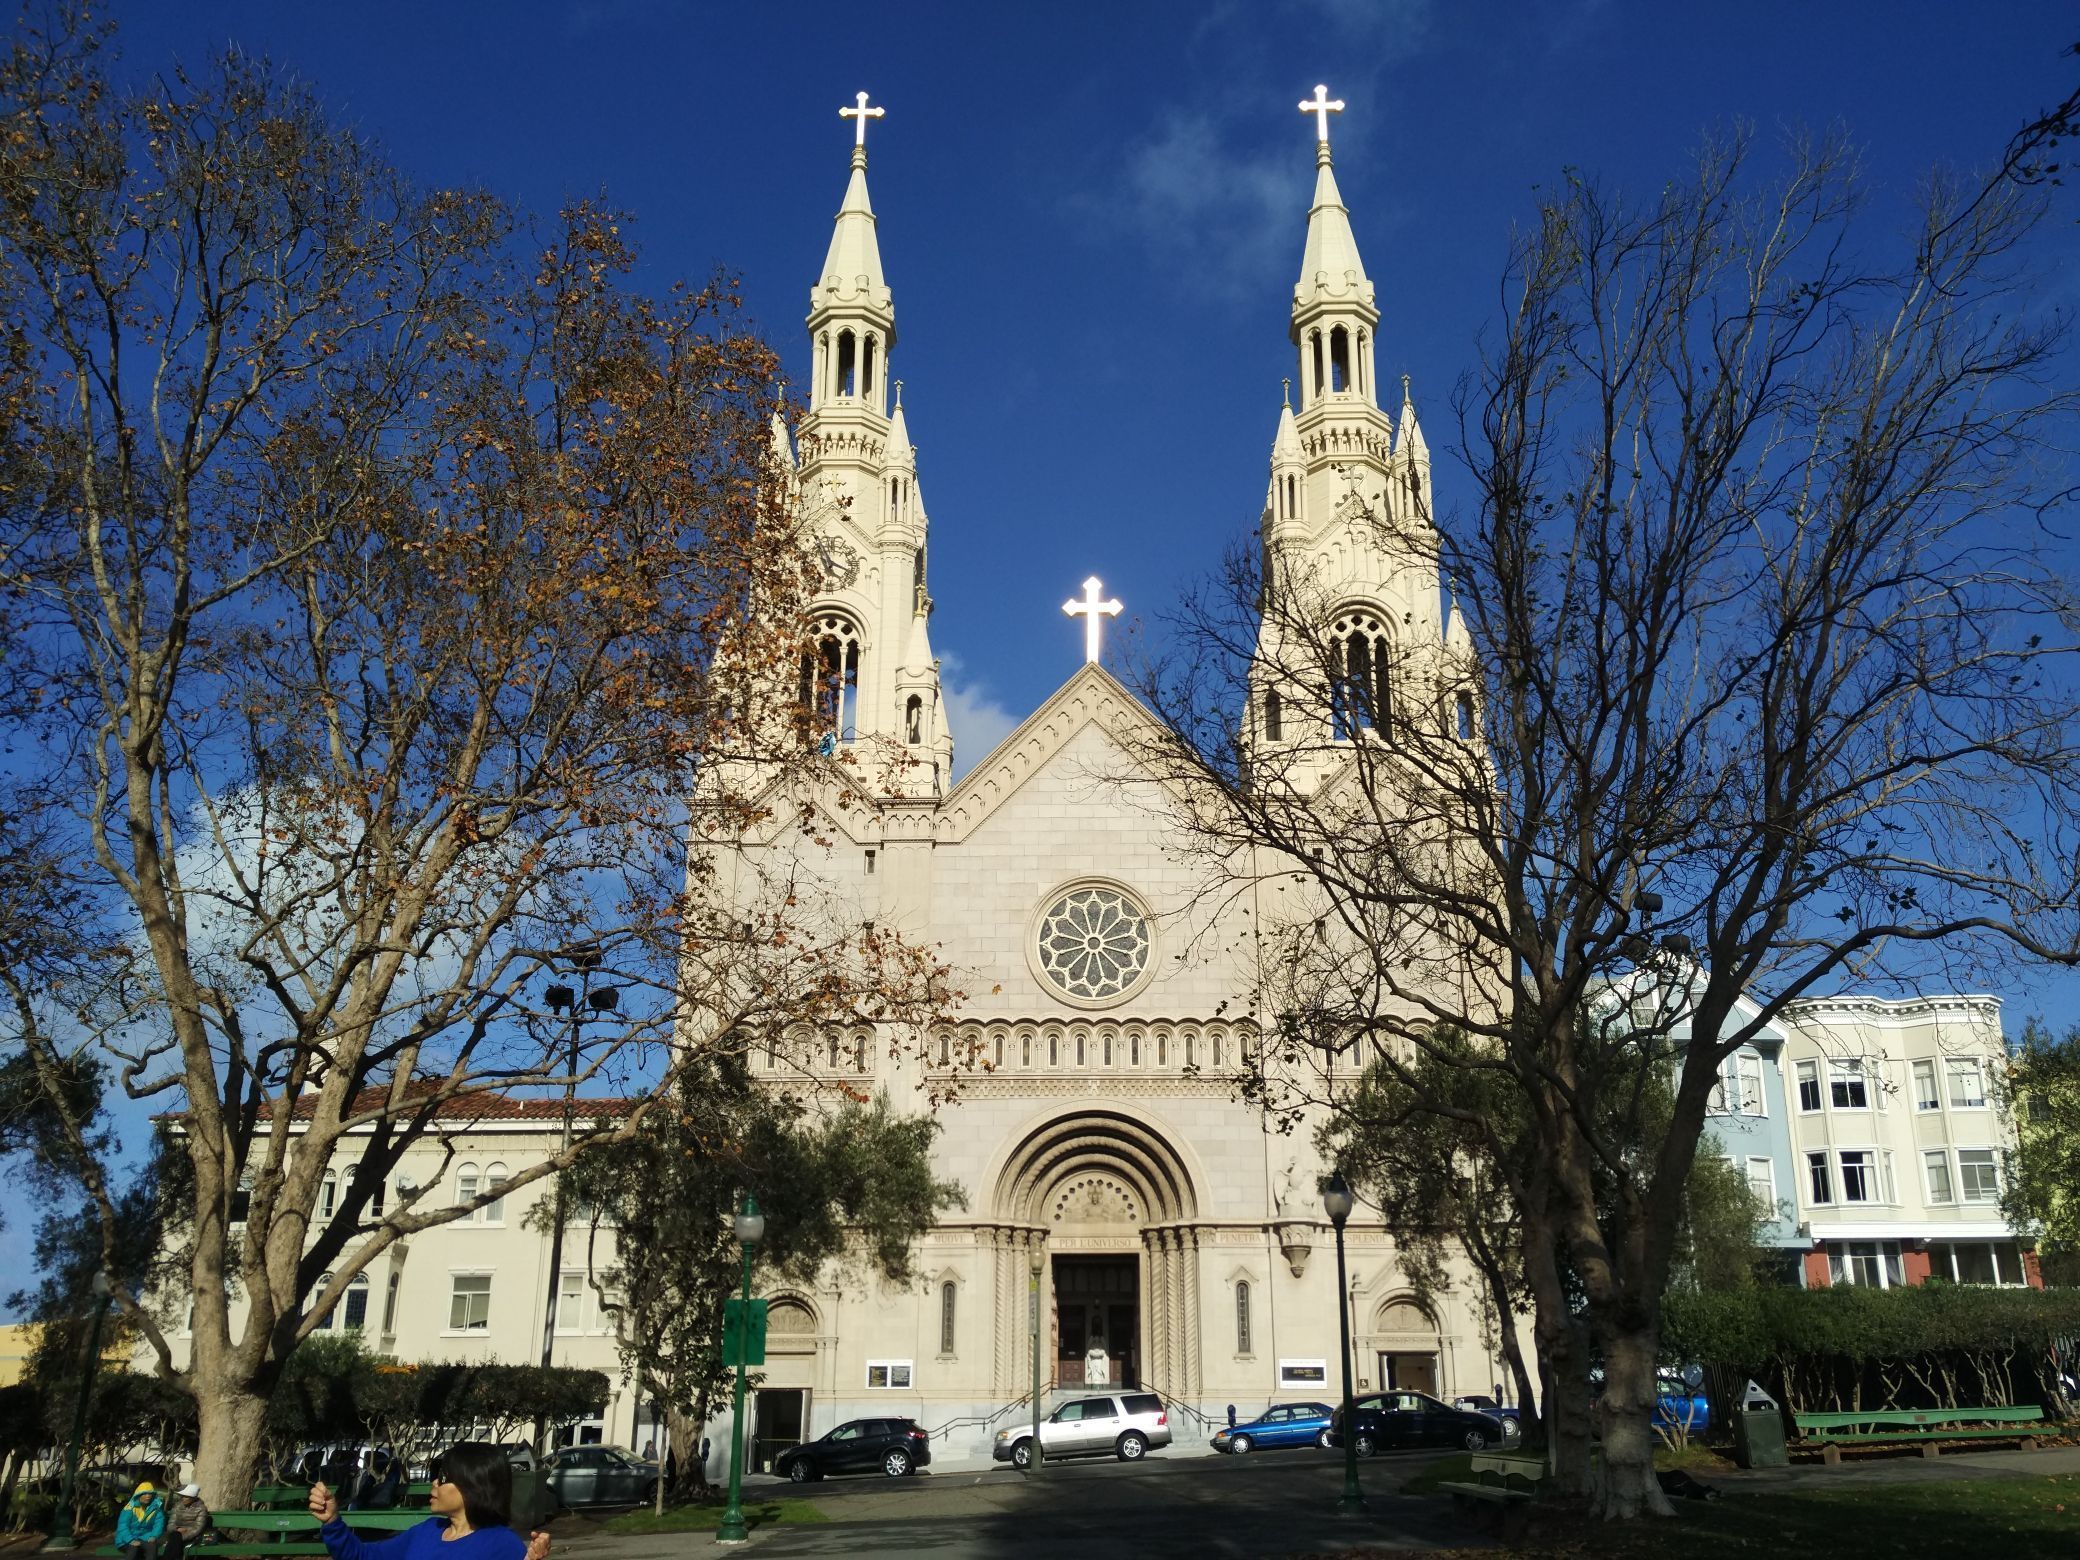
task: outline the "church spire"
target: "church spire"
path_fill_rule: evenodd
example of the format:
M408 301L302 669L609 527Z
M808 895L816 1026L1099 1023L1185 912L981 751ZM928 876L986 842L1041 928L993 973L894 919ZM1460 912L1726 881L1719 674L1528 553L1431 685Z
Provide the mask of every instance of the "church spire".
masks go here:
M849 179L820 275L812 290L808 324L815 347L816 369L810 392L811 414L841 404L879 416L883 405L887 360L896 340L892 294L884 277L878 243L877 223L867 188L866 120L882 116L884 108L867 106L867 93L860 92L856 107L841 109L839 114L857 120Z
M1300 102L1301 112L1314 114L1317 122L1317 171L1300 272L1293 296L1290 337L1299 349L1302 413L1312 412L1331 397L1378 407L1373 340L1380 315L1335 177L1328 133L1328 114L1344 109L1342 100L1328 100L1325 86L1317 86L1315 100Z

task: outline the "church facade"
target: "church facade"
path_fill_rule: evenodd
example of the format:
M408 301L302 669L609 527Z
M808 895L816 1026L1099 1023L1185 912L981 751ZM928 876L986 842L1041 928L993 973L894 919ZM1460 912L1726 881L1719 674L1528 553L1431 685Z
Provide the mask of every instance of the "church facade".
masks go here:
M1100 1384L1161 1392L1180 1442L1271 1402L1339 1396L1339 1304L1348 1305L1358 1388L1492 1394L1509 1383L1470 1273L1445 1296L1419 1299L1397 1261L1394 1234L1359 1211L1347 1228L1348 1292L1342 1295L1309 1131L1276 1132L1233 1081L1258 1033L1248 1014L1255 930L1273 910L1214 882L1186 844L1177 795L1135 762L1153 718L1091 655L1084 666L958 782L929 624L927 513L892 362L895 298L882 268L864 145L859 145L811 305L809 402L793 439L775 434L828 569L802 685L832 753L879 777L862 806L800 798L777 808L744 853L813 852L805 867L862 921L939 950L967 995L949 1022L914 1048L815 1036L752 1057L774 1087L886 1088L895 1100L941 1098L938 1173L963 1187L968 1203L925 1237L908 1286L834 1273L826 1285L771 1291L770 1350L751 1435L763 1446L876 1413L918 1419L952 1457L985 1455L994 1432L1030 1410L1036 1312L1044 1397ZM1299 394L1274 427L1263 527L1267 559L1291 561L1334 588L1340 643L1444 647L1452 631L1431 554L1388 560L1342 510L1360 485L1417 530L1427 527L1431 463L1403 382L1382 401L1374 295L1333 173L1324 112L1290 324ZM1095 581L1070 611L1102 612Z

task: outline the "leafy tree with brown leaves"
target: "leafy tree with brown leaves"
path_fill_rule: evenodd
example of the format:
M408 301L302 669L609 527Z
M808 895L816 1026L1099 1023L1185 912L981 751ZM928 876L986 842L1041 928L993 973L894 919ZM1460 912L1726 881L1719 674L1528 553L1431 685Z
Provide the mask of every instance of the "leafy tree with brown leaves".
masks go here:
M721 903L711 873L686 870L690 799L700 790L705 827L758 812L738 773L767 788L820 761L787 713L813 563L769 454L777 367L721 282L652 299L633 292L627 218L583 202L538 231L480 193L418 188L288 76L235 51L213 70L121 87L109 66L111 38L69 5L15 31L0 67L0 426L7 438L0 544L9 656L7 733L44 842L90 921L54 991L18 997L8 1036L54 1075L68 1051L91 1042L132 1097L178 1119L196 1213L179 1255L194 1308L191 1350L180 1359L151 1295L119 1289L120 1309L198 1408L200 1481L213 1505L244 1501L275 1375L367 1264L397 1240L471 1211L437 1204L441 1176L393 1190L391 1169L464 1096L556 1085L653 1083L760 1022L922 1015L940 996L933 961L888 939L826 934L814 884L771 883L769 897ZM622 994L621 1023L592 1025L574 1063L536 998L563 951L579 944ZM120 1238L120 1188L75 1121L82 1177L108 1269ZM350 1131L364 1151L329 1215L318 1199L335 1150ZM584 1134L501 1189L555 1174L586 1146ZM600 1133L639 1131L648 1102Z

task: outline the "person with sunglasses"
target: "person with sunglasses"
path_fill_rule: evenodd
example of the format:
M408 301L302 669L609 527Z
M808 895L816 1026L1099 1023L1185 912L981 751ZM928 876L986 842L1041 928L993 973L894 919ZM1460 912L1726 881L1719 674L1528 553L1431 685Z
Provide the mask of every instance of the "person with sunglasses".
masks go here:
M390 1538L372 1542L355 1535L342 1519L336 1494L321 1481L312 1487L308 1509L320 1523L320 1536L333 1560L549 1560L549 1535L536 1531L524 1542L509 1524L512 1500L511 1467L503 1449L486 1442L462 1442L451 1448L435 1465L429 1499L430 1519Z

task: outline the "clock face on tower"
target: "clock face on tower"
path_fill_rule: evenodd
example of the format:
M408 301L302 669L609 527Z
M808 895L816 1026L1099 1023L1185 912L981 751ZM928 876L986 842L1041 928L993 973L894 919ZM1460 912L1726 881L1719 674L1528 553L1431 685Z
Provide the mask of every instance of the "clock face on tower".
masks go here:
M858 575L861 560L857 551L844 542L834 538L824 537L817 544L817 550L827 576L832 584L839 588L851 587Z

